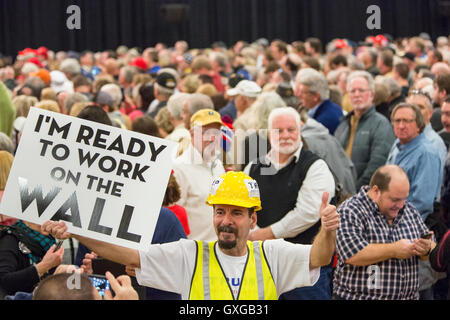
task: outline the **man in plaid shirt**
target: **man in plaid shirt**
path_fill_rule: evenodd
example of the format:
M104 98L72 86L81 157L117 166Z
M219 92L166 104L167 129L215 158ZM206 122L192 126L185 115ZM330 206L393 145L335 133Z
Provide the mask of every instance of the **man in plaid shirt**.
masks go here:
M386 165L376 170L371 179L369 186L363 186L358 194L344 202L338 209L340 220L340 225L337 231L337 246L338 262L333 283L333 295L335 299L419 299L419 292L418 263L419 259L427 260L430 251L436 244L429 239L421 238L421 236L428 235L429 231L416 208L406 200L408 196L410 186L405 171L396 165Z

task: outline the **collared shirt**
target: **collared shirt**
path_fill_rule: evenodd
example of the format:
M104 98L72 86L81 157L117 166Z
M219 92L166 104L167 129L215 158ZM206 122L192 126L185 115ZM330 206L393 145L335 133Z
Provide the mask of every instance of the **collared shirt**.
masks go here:
M424 221L429 214L433 212L433 203L439 196L440 189L442 184L443 174L443 164L440 159L438 152L434 146L426 138L424 133L421 134L408 143L403 146L397 138L392 147L387 160L386 164L395 164L401 167L407 174L410 184L410 191L408 199L420 212Z
M321 107L322 102L322 101L314 107L308 111L308 115L310 118L314 118L316 112L319 107L320 105Z
M165 139L176 142L180 142L183 139L187 139L190 141L191 138L189 130L185 129L183 122L176 127L174 129L170 134L165 137Z
M366 300L371 299L384 300L419 299L419 276L418 269L419 259L416 255L408 259L390 259L368 266L355 266L344 262L372 243L393 243L402 239L412 240L420 238L421 234L428 232L428 229L424 223L418 211L410 202L406 201L405 206L401 209L391 225L387 221L386 217L380 213L377 204L366 195L370 187L364 186L355 196L347 200L338 207L338 213L340 217L339 227L337 231L337 246L338 262L333 281L333 293L343 299L349 299Z
M306 175L301 188L299 190L295 208L290 211L279 221L270 226L275 237L278 238L286 238L293 237L313 226L320 218L319 213L323 192L326 191L329 193L329 201L335 196L335 184L333 176L325 162L321 158L312 164ZM285 164L280 164L275 160L273 148L266 156L267 163L272 163L273 167L278 171L285 167L293 161L298 162L302 147L301 145ZM243 171L248 175L253 162L250 162ZM261 195L262 197L271 195Z
M447 156L447 149L443 140L439 134L432 128L432 127L430 122L429 124L425 126L424 131L423 131L426 137L433 145L437 150L440 156L441 161L443 166L445 165L445 161Z
M199 152L190 144L187 150L179 157L175 159L173 168L175 177L180 187L181 197L177 204L185 208L188 218L191 233L189 234L188 238L197 240L210 241L216 240L217 238L212 221L213 217L213 208L205 203L209 193L213 179L225 173L222 162L218 159L211 162L205 162Z

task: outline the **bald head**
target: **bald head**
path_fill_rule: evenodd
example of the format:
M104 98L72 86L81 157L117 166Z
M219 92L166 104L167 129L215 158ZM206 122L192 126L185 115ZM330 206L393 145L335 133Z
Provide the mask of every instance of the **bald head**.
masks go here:
M119 72L119 65L117 61L113 58L109 58L105 60L104 66L106 73L112 76L114 76L118 74Z
M450 66L443 62L437 62L432 66L431 71L435 76L436 77L440 75L446 74L450 74Z
M33 300L96 300L100 298L94 286L92 285L91 281L87 275L82 273L58 273L50 276L41 281L33 293Z
M400 167L396 165L386 165L377 169L372 176L369 185L372 189L376 185L381 192L390 191L392 182L407 183L409 188L409 181L407 176L404 170Z
M395 165L386 165L376 170L371 179L370 184L370 189L366 194L377 204L379 213L386 217L386 218L391 225L394 219L398 216L399 211L405 206L405 202L409 195L409 181L407 176L403 169Z

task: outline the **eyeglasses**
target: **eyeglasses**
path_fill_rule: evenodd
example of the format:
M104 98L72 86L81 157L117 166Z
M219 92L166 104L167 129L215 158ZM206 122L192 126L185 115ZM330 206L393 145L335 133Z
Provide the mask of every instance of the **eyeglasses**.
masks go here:
M307 90L303 91L298 91L298 94L301 95L305 95L310 94L314 95L315 93L315 92Z
M429 94L426 92L420 90L414 89L409 92L409 96L414 95L420 95L426 97L431 103L432 101L432 100Z
M394 125L397 125L401 123L402 121L405 124L410 124L416 121L414 120L416 119L393 119L392 122Z
M371 89L367 89L358 88L354 89L353 89L349 91L349 95L350 94L360 93L361 94L370 90Z

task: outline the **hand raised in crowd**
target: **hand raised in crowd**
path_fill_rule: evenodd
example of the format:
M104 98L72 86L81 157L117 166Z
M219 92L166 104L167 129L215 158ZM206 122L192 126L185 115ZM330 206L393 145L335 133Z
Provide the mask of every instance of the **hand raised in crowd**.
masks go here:
M329 195L328 192L324 192L322 198L322 202L319 210L319 214L321 219L322 228L326 231L329 232L336 231L339 225L339 216L334 205L330 205L328 202Z
M92 274L93 272L92 264L92 260L97 258L99 256L94 252L89 253L85 254L85 256L82 262L83 263L81 267L84 271L84 272L88 274Z
M111 287L115 294L113 298L111 290L106 290L104 296L104 300L138 300L139 296L132 286L130 276L122 275L116 278L108 271L105 275L108 280L111 286Z
M56 269L54 272L54 274L68 273L84 273L84 270L81 268L79 268L75 265L60 264Z
M52 245L48 251L46 253L40 262L36 264L36 268L40 277L41 276L43 275L51 269L61 264L62 262L63 257L64 253L64 249L65 248L61 247L55 252L54 251L57 245Z
M54 238L59 239L66 239L71 237L71 234L67 232L67 228L66 224L62 221L61 222L51 221L46 221L41 227L41 233L44 235L52 235Z

